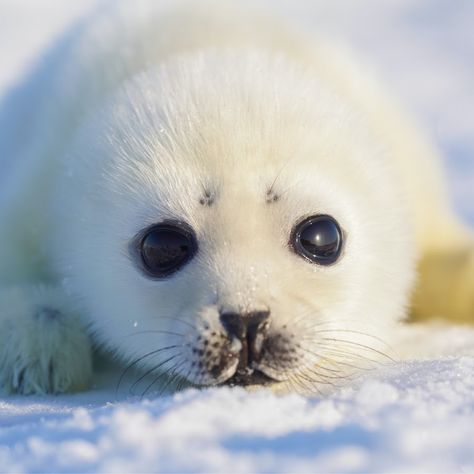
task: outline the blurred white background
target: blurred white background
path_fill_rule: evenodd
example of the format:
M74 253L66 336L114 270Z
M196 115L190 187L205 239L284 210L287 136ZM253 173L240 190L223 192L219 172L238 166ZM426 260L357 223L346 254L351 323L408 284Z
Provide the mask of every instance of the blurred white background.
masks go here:
M343 40L351 45L367 62L372 64L378 73L426 128L442 150L445 159L451 192L457 210L474 225L474 0L257 0L261 4L297 21L306 27ZM43 52L49 43L74 20L92 8L101 0L0 0L0 94L9 85L13 84L26 67Z

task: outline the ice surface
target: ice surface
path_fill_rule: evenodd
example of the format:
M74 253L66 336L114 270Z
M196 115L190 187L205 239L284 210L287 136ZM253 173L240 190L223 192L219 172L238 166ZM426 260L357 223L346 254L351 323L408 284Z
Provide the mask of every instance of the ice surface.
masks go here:
M90 392L60 397L0 397L0 472L39 471L212 472L474 472L474 328L414 327L404 338L404 347L414 349L410 360L396 363L365 374L350 386L340 388L326 397L277 396L265 391L248 393L240 389L215 389L204 391L187 391L174 396L142 400L115 393L116 378L98 378L98 386ZM469 0L412 0L306 1L274 0L273 4L287 15L300 19L311 28L319 28L346 39L378 68L392 87L420 118L445 152L452 193L457 209L465 218L474 224L474 95L471 88L474 83L474 3ZM55 34L96 0L0 0L0 91L15 79Z

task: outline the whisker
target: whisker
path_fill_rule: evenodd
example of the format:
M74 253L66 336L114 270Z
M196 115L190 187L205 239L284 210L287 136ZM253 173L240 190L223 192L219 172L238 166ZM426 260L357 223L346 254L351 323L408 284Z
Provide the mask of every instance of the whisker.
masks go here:
M300 347L300 349L304 352L308 354L319 362L319 361L324 360L331 362L331 360L326 358L321 355L311 351L303 347ZM339 373L342 371L335 369L331 369L327 368L326 370L327 370L334 373Z
M189 375L191 374L192 368L190 368L184 377L183 376L181 381L176 388L176 392L179 392L183 390L183 387L186 385L190 386L194 385L190 383L188 379Z
M290 377L289 377L285 380L284 384L285 390L289 392L293 392L291 391L297 392L297 391Z
M328 358L323 355L323 353L317 353L312 351L308 349L303 346L300 346L300 349L306 352L315 357L319 360L325 360L329 362L332 362L338 365L343 365L349 367L358 371L366 371L373 370L372 368L359 366L354 365L346 361L343 362L339 360L331 359ZM322 346L325 351L324 347L330 347L328 346ZM330 370L332 369L326 368L326 370ZM346 353L349 354L353 354L351 353ZM327 353L327 351L324 352Z
M145 389L142 393L140 398L142 399L150 388L163 377L167 376L168 372L169 374L169 369L166 369L166 370L159 374ZM174 366L170 367L173 368Z
M326 333L332 333L336 332L347 333L355 334L364 336L365 337L371 338L381 343L391 349L391 346L385 341L379 337L371 334L360 331L348 329L326 329L320 330L318 329L315 333L315 334Z
M307 368L306 370L314 375L318 377L322 377L326 382L332 385L334 384L334 382L330 382L326 379L335 380L335 381L339 380L343 381L347 379L351 379L354 375L352 374L348 374L336 376L333 376L321 373L316 371L316 369L324 368L322 366L318 366L314 368Z
M168 380L168 381L161 389L158 395L158 397L161 397L164 392L165 392L166 388L172 384L180 375L178 371L177 370L184 365L186 361L183 361L182 363L173 369L173 373Z
M331 342L335 342L341 344L347 344L356 346L365 350L373 352L377 354L390 360L390 362L395 362L395 361L392 357L385 353L379 350L361 343L360 343L353 341L344 340L333 338L323 338L323 340Z
M267 194L271 194L274 190L275 185L277 181L286 167L294 160L297 158L294 155L293 157L285 161L281 167L278 171L273 181L268 189ZM277 194L282 194L281 192Z
M304 395L308 393L308 388L304 385L302 384L300 380L296 375L297 374L293 374L290 378L290 379L292 382L296 392L299 393L301 393ZM300 390L296 389L295 384L299 386L302 390L302 392ZM310 393L314 392L313 391L311 388Z
M149 375L162 367L163 365L177 357L178 354L176 354L161 362L145 372L135 381L131 387L130 386L129 392L134 395L133 391L134 391L135 387L137 387L139 383L143 380Z
M180 364L179 362L176 363L176 364L159 375L148 385L142 393L141 395L141 399L142 399L155 383L163 377L165 377ZM181 364L181 365L185 362L184 360Z
M156 318L159 319L167 319L173 321L179 322L189 327L194 330L196 329L196 327L187 321L181 319L177 317L170 317L164 316L160 316Z
M117 383L115 394L117 397L118 391L123 380L123 379L129 370L143 360L148 357L154 355L163 351L172 349L177 347L181 347L178 345L174 345L170 346L164 347L150 352L142 356L135 360L126 367L122 373Z
M347 378L347 374L344 374L340 373L337 375L330 375L317 372L315 371L324 367L320 365L307 365L302 368L303 369L297 373L299 373L303 374L308 372L323 378L326 380L330 379L331 380L341 380L345 378Z
M384 352L380 350L362 343L357 342L344 339L340 339L335 337L323 337L319 339L316 339L312 337L304 336L300 339L304 341L308 341L312 344L314 344L320 347L326 344L322 341L333 343L337 343L341 345L347 344L352 345L370 352L376 353L384 358L388 359L392 362L396 362L391 356Z
M371 358L365 355L358 352L349 351L334 345L320 344L317 347L321 348L323 353L329 355L346 357L345 361L357 361L357 360L375 365L381 365L384 363L379 360Z
M141 330L143 331L138 331L128 334L123 337L129 337L138 335L149 334L159 334L170 335L179 337L183 338L184 336L183 334L170 331L156 330Z
M288 316L280 326L281 327L290 325L294 326L298 326L301 320L307 318L303 327L310 329L324 328L328 326L334 326L327 329L329 330L353 332L375 339L382 343L388 347L391 348L388 343L377 336L361 330L359 332L355 329L337 329L337 324L349 324L357 326L360 326L361 322L351 318L342 318L327 320L315 320L309 317L313 314L318 312L313 308L309 307L309 308L296 315L290 313ZM371 323L364 323L364 326L368 325L379 328L381 326ZM294 299L301 299L301 295L294 294ZM307 303L310 307L312 302L308 299Z
M354 375L346 372L348 371L342 372L340 371L342 370L330 369L319 363L317 364L310 364L312 365L305 364L300 371L296 372L303 377L308 372L319 377L319 382L321 378L327 383L333 385L328 379L333 380L344 380L352 377ZM331 375L322 373L316 371L321 369L332 373ZM320 362L322 358L318 357L318 362Z
M300 381L300 386L302 386L305 388L306 394L317 395L321 397L324 395L318 386L318 383L322 384L326 384L324 381L318 380L309 379L308 377L305 377L301 374L295 374L295 378ZM305 383L300 379L304 379L308 384L309 382L309 386Z
M325 380L325 378L320 374L313 372L312 371L313 377L309 377L307 374L303 373L299 373L298 375L309 383L317 390L320 395L322 395L318 388L318 384L327 385L329 385L334 388L339 388L339 386L332 382Z

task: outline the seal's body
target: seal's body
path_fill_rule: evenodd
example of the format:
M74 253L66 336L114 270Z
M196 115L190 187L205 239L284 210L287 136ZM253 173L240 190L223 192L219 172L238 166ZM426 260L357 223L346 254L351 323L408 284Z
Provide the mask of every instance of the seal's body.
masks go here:
M259 14L239 11L224 3L166 5L143 1L119 4L90 16L68 34L21 85L4 98L0 116L0 383L5 389L24 393L69 391L87 386L91 371L90 338L147 371L198 385L229 383L260 384L305 391L330 381L383 351L396 325L411 315L421 318L441 315L460 320L472 320L473 257L471 238L450 212L435 151L407 116L384 93L374 79L337 46L301 33Z

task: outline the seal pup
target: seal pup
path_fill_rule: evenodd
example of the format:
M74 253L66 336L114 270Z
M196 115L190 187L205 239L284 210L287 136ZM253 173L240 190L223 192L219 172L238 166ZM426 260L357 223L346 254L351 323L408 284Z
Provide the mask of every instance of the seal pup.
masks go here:
M87 388L92 372L92 342L113 352L123 363L140 367L155 386L264 385L277 389L312 392L343 378L351 371L385 353L397 325L411 314L419 318L440 314L455 319L472 320L474 269L472 238L450 212L436 152L411 119L385 93L368 71L339 47L260 14L222 2L206 3L138 1L108 4L73 28L3 101L0 113L0 384L6 391L22 393L66 392Z

